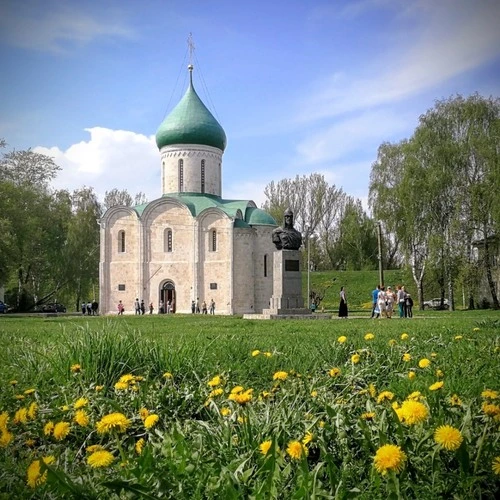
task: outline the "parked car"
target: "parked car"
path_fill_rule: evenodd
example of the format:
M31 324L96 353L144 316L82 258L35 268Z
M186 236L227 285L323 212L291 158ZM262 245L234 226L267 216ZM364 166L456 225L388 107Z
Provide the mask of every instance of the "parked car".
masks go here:
M56 313L60 312L65 313L67 308L63 305L59 303L51 303L43 305L41 311L45 313Z
M8 305L2 301L0 301L0 314L4 314L7 313L8 309Z
M441 298L434 298L423 302L423 305L424 309L434 309L436 310L447 309L449 308L449 304L447 299L444 299L443 303L441 302Z

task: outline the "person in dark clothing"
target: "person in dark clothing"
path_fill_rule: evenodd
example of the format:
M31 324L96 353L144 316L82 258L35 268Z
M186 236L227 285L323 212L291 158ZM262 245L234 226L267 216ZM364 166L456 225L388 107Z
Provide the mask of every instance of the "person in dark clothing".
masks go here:
M191 307L191 312L194 314L196 310L196 305L194 300L192 300Z
M92 310L92 315L97 315L98 307L98 302L94 299L91 306Z
M408 318L412 318L413 316L412 310L413 306L413 300L410 294L408 293L407 292L405 299L405 307L406 317Z
M348 311L346 293L344 288L342 285L340 292L340 300L339 311L338 315L339 317L347 319L348 315Z
M145 305L144 300L141 300L140 307L141 314L144 315L145 313Z

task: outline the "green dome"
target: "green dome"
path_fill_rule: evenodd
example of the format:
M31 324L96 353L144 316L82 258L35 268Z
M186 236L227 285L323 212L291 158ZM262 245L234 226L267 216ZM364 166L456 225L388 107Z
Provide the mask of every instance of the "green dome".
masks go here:
M190 69L190 84L183 98L161 124L156 133L156 142L159 149L167 145L182 144L195 144L211 146L224 150L226 146L226 136L224 130L200 99L193 86L192 81L191 66Z

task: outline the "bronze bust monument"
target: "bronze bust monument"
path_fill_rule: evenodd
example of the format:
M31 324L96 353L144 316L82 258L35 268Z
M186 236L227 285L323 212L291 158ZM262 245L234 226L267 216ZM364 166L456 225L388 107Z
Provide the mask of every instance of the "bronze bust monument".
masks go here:
M275 229L272 234L272 240L278 250L298 250L302 243L302 234L293 227L293 212L288 208L284 213L284 225Z

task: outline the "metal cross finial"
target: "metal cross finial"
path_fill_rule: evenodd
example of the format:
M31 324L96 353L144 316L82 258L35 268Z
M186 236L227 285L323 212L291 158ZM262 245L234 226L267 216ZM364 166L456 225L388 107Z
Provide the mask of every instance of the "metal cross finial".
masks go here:
M193 63L193 55L195 48L195 46L193 40L192 33L190 33L187 40L188 45L190 54L189 59L189 64L192 65Z

